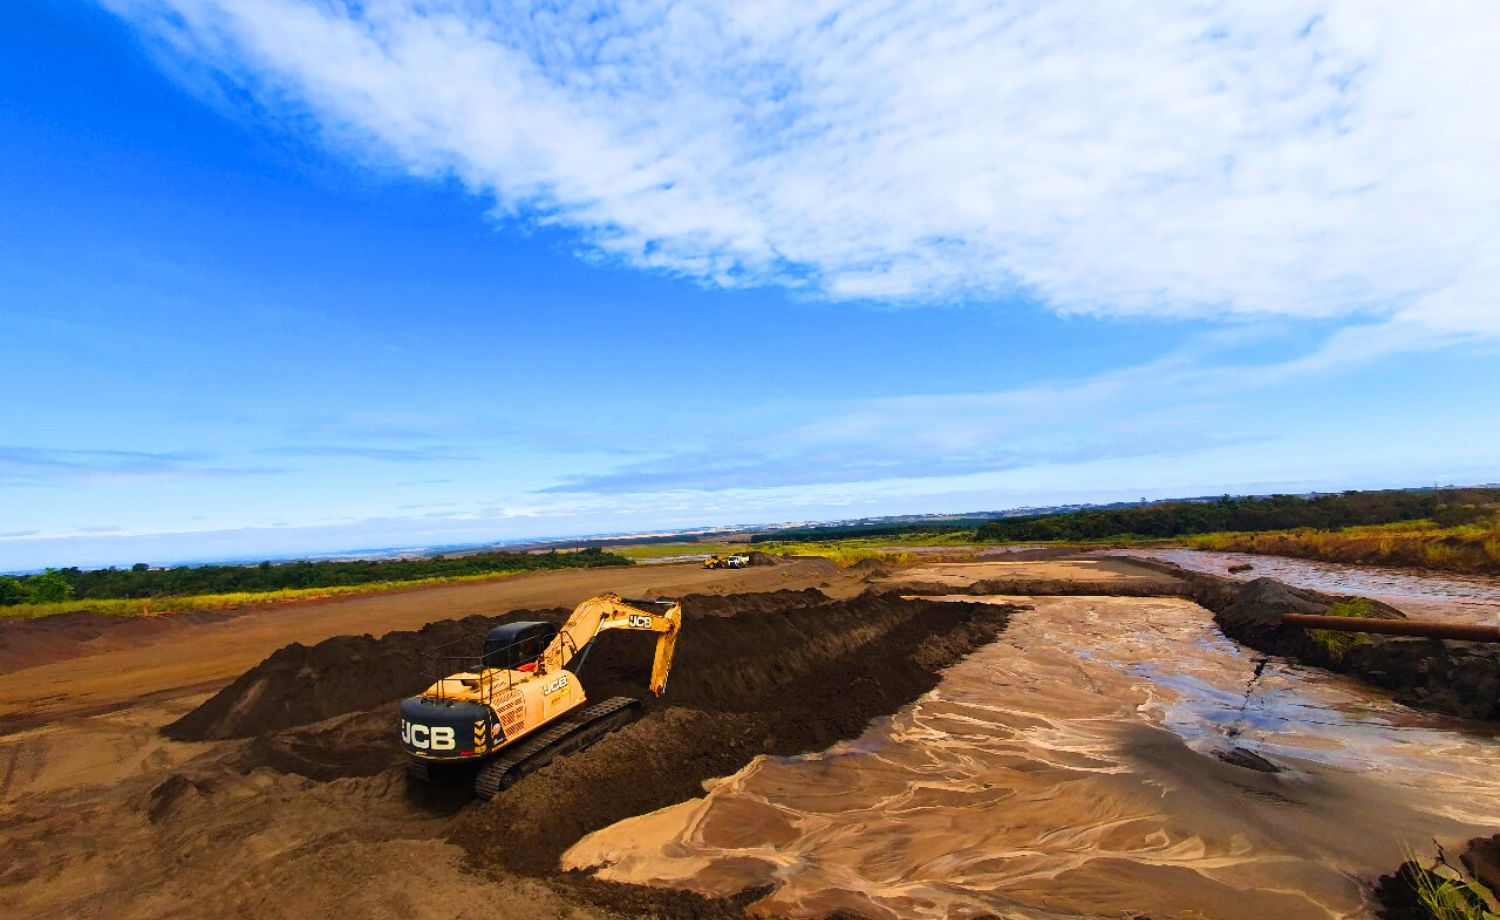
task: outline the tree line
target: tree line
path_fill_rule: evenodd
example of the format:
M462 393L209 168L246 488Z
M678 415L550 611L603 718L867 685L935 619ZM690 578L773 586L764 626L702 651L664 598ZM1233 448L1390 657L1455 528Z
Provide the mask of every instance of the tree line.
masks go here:
M1014 517L991 521L979 527L975 540L997 542L1083 541L1130 537L1167 539L1181 536L1230 531L1251 532L1306 528L1332 529L1426 519L1446 528L1491 519L1500 501L1500 489L1456 489L1367 491L1309 496L1225 497L1216 500L1161 503L1141 506Z
M27 603L52 603L75 599L140 599L210 594L255 593L283 590L342 586L549 569L585 568L634 564L630 558L591 547L580 551L537 553L492 552L450 557L440 555L422 559L268 562L252 565L212 565L153 568L142 562L128 568L84 570L78 568L48 569L41 573L17 577L0 577L0 606Z
M950 523L910 524L833 525L822 527L791 529L753 535L749 538L751 543L780 542L818 542L867 537L895 537L925 535L937 535L961 532L970 529L978 523L980 518L968 521L956 520Z

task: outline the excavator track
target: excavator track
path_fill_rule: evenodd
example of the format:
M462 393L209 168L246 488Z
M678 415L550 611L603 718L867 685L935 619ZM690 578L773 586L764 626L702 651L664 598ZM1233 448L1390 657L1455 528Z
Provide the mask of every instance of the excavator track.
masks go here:
M522 741L515 748L508 748L499 756L485 764L475 778L475 791L479 798L487 801L519 780L560 757L579 752L606 736L640 717L643 707L640 701L629 697L616 697L586 708L581 712Z

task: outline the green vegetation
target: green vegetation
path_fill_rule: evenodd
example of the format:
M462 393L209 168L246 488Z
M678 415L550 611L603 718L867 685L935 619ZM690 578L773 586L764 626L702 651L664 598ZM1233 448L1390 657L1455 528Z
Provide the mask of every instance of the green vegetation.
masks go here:
M1424 872L1415 876L1418 899L1435 920L1491 920L1495 917L1475 891L1465 881L1443 878L1432 872Z
M1341 661L1356 648L1370 643L1371 639L1367 634L1314 629L1308 632L1315 639L1335 661ZM1364 617L1370 615L1370 604L1367 598L1351 598L1333 604L1327 612L1328 616L1345 617Z
M0 580L0 602L7 614L40 615L36 608L47 608L47 612L86 609L112 613L106 601L152 601L151 609L207 609L185 605L189 599L235 598L235 602L205 601L207 608L239 605L255 595L276 601L299 593L320 596L356 588L371 590L472 579L533 570L598 567L634 564L630 558L593 548L574 552L524 553L494 552L452 557L438 556L422 559L269 563L250 566L217 565L152 569L141 563L124 570L112 568L90 571L71 568Z
M621 555L631 559L657 559L688 555L727 554L742 552L747 548L743 544L704 543L686 542L644 544L620 547L616 551Z
M1421 520L1443 527L1463 527L1489 519L1500 506L1500 489L1446 489L1442 490L1357 492L1303 497L1286 495L1237 498L1226 496L1215 501L1162 503L1149 505L1008 518L991 521L978 528L976 540L992 542L1078 542L1138 539L1170 539L1223 532L1260 532L1306 528L1323 530Z
M1403 566L1475 574L1500 574L1500 514L1486 520L1447 528L1430 519L1375 526L1353 527L1330 531L1308 529L1266 533L1219 533L1185 538L1183 543L1191 548L1288 556L1344 563Z
M30 596L25 587L20 580L12 577L0 577L0 606L9 606L26 602Z
M933 523L888 525L850 525L781 530L770 533L753 535L750 539L752 543L825 542L885 538L881 542L926 545L930 542L966 542L971 539L975 528L988 519L956 519L946 523Z
M29 600L38 603L63 603L73 596L74 589L62 572L49 568L42 573L21 583Z
M866 544L872 541L845 540L824 542L763 543L756 546L757 551L784 556L815 556L829 559L842 568L867 560L876 560L887 563L898 564L915 561L917 557L914 553L878 548Z
M35 618L67 613L88 613L121 616L136 616L238 608L247 606L376 593L387 591L496 580L513 576L515 571L479 575L433 578L410 581L377 582L351 586L334 586L315 588L141 599L114 599L72 600L54 603L23 603L0 608L0 617Z
M1409 880L1422 907L1432 920L1493 920L1496 916L1489 906L1493 899L1485 887L1476 881L1467 881L1440 859L1435 870L1423 869L1413 852L1407 847L1407 860L1400 873Z

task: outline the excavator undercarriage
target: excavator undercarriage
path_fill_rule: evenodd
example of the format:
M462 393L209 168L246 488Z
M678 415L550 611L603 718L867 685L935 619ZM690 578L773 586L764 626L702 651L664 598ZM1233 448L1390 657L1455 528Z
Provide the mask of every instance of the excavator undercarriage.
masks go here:
M658 634L649 689L656 694L664 692L681 623L681 607L676 601L629 599L607 593L581 603L560 630L546 623L510 623L492 630L478 660L435 654L433 660L439 674L448 673L421 694L400 703L402 748L409 754L408 774L415 779L435 783L473 774L476 793L486 800L555 759L582 750L642 715L643 703L627 696L589 702L579 675L596 638L605 631L619 629ZM463 662L463 669L451 674L445 665Z

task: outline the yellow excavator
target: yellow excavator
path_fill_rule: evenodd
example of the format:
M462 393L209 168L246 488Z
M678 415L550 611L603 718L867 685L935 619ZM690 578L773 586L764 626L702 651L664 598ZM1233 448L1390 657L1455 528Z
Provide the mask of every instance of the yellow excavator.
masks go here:
M576 752L641 716L642 702L628 697L616 697L590 705L579 674L599 634L613 629L658 633L649 687L656 696L665 691L682 617L679 601L624 598L613 593L596 596L578 605L560 630L546 622L512 622L493 628L488 634L479 660L433 655L439 673L446 673L445 663L464 661L468 668L440 679L421 694L399 704L401 747L409 755L408 774L419 781L442 782L466 766L480 766L475 776L476 794L486 800L558 757Z

